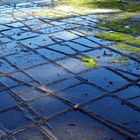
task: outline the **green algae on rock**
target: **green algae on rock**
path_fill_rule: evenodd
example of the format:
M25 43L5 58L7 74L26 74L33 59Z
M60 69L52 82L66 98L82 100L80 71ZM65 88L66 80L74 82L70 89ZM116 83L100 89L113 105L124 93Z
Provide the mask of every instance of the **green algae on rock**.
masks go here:
M129 51L133 53L140 53L140 48L133 47L123 43L117 43L116 46L117 48L122 50Z
M123 65L127 66L131 64L130 63L125 61L129 59L126 57L121 57L116 59L115 59L109 62L109 64L118 63L122 65Z
M96 60L93 58L89 58L81 56L78 56L79 59L83 61L84 65L88 67L96 67L97 65Z
M114 32L106 32L104 33L96 33L96 36L106 40L109 40L119 42L123 42L131 45L140 46L140 38L136 38L129 34Z
M130 19L124 20L110 21L108 21L108 18L105 22L101 23L98 24L99 28L101 26L107 28L112 29L110 30L122 32L128 34L134 34L135 35L140 33L139 29L140 27L140 25L138 21L131 21Z

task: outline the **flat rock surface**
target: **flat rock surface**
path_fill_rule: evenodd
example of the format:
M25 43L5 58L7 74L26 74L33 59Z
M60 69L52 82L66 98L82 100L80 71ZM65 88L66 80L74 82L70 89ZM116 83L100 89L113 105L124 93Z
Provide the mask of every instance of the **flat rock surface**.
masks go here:
M0 139L16 140L118 140L139 139L140 131L140 72L139 57L133 54L128 51L124 51L116 48L114 42L95 37L96 32L104 32L103 28L95 27L100 21L99 17L105 12L109 16L113 11L109 10L103 11L97 10L99 14L94 13L85 15L77 14L70 12L70 7L65 6L61 7L50 7L51 3L47 3L42 1L29 2L17 4L14 10L13 5L6 5L0 6ZM82 58L95 58L97 65L91 67ZM124 63L111 63L115 59L119 59L126 56L128 57L124 62L130 65L123 65Z

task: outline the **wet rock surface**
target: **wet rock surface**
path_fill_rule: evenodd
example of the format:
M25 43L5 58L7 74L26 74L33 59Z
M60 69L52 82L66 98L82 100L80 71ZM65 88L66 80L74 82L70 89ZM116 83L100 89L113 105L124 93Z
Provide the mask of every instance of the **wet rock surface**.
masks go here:
M105 40L95 36L96 32L106 32L100 27L95 26L100 20L96 14L91 14L83 15L72 13L66 13L66 8L57 10L55 7L51 8L47 5L40 6L46 2L40 1L30 2L17 4L14 10L12 6L6 5L0 6L0 139L16 140L104 140L116 140L139 139L140 133L140 72L139 55L136 48L134 49L124 50L117 47L113 41ZM132 20L139 20L135 16ZM59 18L57 13L61 14ZM71 16L66 18L65 16Z

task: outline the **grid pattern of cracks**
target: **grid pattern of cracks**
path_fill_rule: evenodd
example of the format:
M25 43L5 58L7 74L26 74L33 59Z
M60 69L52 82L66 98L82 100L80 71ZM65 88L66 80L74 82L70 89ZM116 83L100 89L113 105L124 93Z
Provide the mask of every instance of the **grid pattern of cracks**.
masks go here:
M0 64L1 68L0 77L0 84L1 100L6 99L9 104L3 105L4 103L0 106L0 116L1 116L14 110L16 115L18 112L25 116L25 122L18 121L19 125L11 127L4 123L0 125L1 131L1 137L15 138L20 132L33 128L37 129L36 131L42 133L48 139L57 139L57 133L48 122L56 117L60 115L65 115L65 113L72 111L78 111L89 116L94 120L98 121L119 133L130 138L137 138L140 132L137 133L122 126L105 118L101 115L88 110L87 108L90 104L95 103L105 98L110 97L128 106L135 112L140 112L140 106L136 104L132 100L140 99L140 95L138 94L125 99L124 96L120 96L119 92L124 91L130 87L135 86L140 90L140 74L137 72L127 71L113 65L100 65L96 68L89 67L78 65L82 63L78 56L89 57L92 52L97 51L101 51L105 52L109 51L116 55L124 56L134 63L139 63L139 59L109 47L113 43L109 41L99 39L90 34L90 32L96 30L103 32L99 27L95 27L98 20L96 16L91 14L87 15L78 15L74 13L67 13L72 17L64 19L50 19L46 17L40 17L28 12L29 8L35 7L40 8L41 2L32 2L25 4L17 4L16 10L7 5L0 7L2 10L0 17L9 19L7 21L4 19L0 21L0 38L1 47ZM114 90L110 91L99 83L99 81L95 82L89 79L87 73L94 72L99 70L107 72L106 71L119 78L123 81L121 86L111 87ZM92 87L94 89L98 90L100 94L94 97L86 98L88 95L86 92L85 99L80 99L80 93L77 100L65 96L65 91L70 92L73 88L77 89L78 86ZM47 112L37 106L41 100L48 101L46 105L58 106L57 110L52 109L49 113L49 108ZM77 62L74 66L69 67L73 62ZM56 70L52 72L55 77L51 76L51 70ZM79 45L81 50L73 46ZM59 47L65 47L64 51ZM98 80L103 80L107 77L102 78ZM61 89L57 90L57 85ZM60 87L61 83L65 86ZM46 80L44 76L43 74L46 74ZM70 64L65 65L68 61ZM87 44L83 42L87 40ZM46 81L48 75L49 79ZM39 39L39 41L35 41Z

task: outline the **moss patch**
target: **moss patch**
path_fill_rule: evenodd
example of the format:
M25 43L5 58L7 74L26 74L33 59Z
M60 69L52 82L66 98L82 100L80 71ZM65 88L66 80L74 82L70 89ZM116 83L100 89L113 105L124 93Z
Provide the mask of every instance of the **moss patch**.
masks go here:
M125 33L134 34L140 34L140 29L139 31L140 25L139 21L131 21L128 19L124 19L126 20L112 21L106 21L106 23L101 23L97 25L99 26L106 27L111 29L112 30L121 32Z
M94 58L90 58L79 56L78 58L83 61L84 65L88 67L96 67L97 65L97 64Z
M62 0L57 3L59 4L63 4L75 6L82 6L90 8L104 8L119 9L125 11L129 11L133 12L136 11L140 11L140 6L135 4L130 4L122 2L119 0Z
M96 36L102 38L106 40L109 40L119 42L124 42L132 45L139 46L140 46L140 39L139 38L135 38L131 35L122 33L114 32L106 32L104 33L96 33Z
M135 53L140 53L140 48L132 47L123 43L118 43L117 42L116 47L122 50L124 50L129 51Z
M116 14L104 20L111 21L118 21L119 20L120 21L129 19L134 16L138 16L140 13L138 12L123 12Z
M109 62L109 64L118 63L122 65L123 65L127 66L131 64L130 63L125 61L129 59L126 57L121 57L116 59L115 59Z

